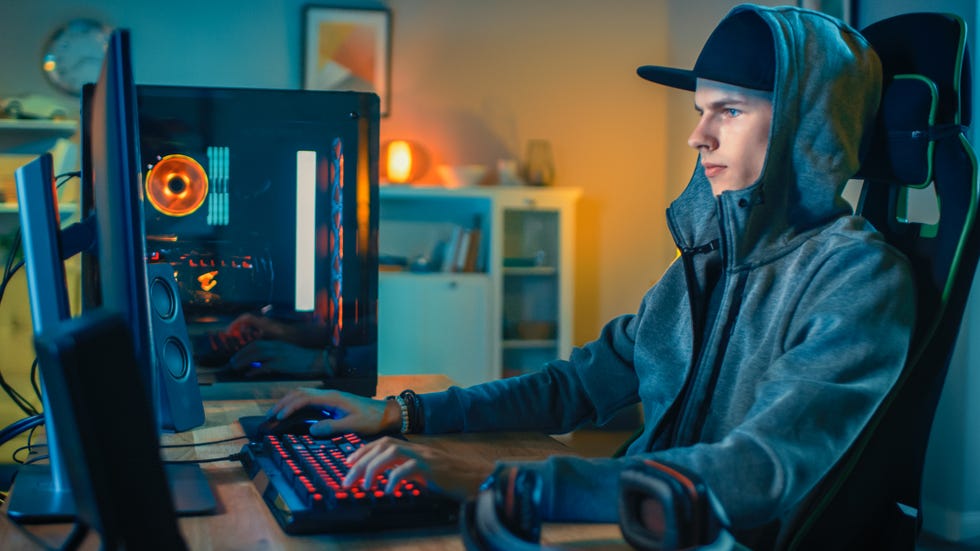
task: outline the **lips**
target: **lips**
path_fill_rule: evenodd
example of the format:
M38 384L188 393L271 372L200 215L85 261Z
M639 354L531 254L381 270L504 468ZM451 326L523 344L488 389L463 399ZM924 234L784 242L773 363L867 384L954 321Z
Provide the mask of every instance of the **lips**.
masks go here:
M702 164L706 177L711 178L715 177L723 171L727 167L724 165L715 164L707 163Z

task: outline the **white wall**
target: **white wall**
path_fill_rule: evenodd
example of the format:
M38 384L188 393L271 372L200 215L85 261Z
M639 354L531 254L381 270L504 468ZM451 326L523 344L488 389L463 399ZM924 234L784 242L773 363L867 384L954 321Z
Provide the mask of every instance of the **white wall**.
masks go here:
M596 336L602 324L616 315L635 311L644 290L657 280L675 253L663 217L668 203L688 181L696 157L685 144L694 117L690 94L647 83L635 75L635 67L644 64L692 65L706 36L737 0L697 0L389 0L393 16L392 73L392 113L382 121L381 140L399 137L417 140L430 148L435 163L495 163L498 158L520 158L528 138L548 138L553 144L557 168L556 185L584 188L578 216L575 343L582 343ZM173 0L165 4L119 0L5 0L0 32L0 97L28 93L53 94L75 112L74 99L59 94L45 82L38 65L44 40L59 25L73 17L88 17L131 30L135 77L138 83L213 86L291 88L300 86L300 42L302 9L308 0ZM351 5L379 5L371 0L354 0Z

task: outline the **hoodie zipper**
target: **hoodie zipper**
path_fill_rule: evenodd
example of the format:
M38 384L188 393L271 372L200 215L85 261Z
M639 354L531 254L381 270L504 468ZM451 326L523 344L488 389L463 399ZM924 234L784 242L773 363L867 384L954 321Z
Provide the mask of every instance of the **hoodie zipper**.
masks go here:
M693 247L681 247L681 258L685 273L691 310L693 336L692 351L692 360L680 392L652 433L651 444L659 441L663 432L673 425L671 443L677 439L677 425L675 421L680 413L684 408L688 391L694 377L697 365L700 360L704 335L705 315L704 295L697 280L693 262L694 256L709 253L719 248L719 240L715 239L705 244Z
M724 323L721 327L721 339L707 375L708 379L701 394L704 398L702 403L698 407L690 409L686 407L692 392L689 387L684 406L681 411L680 422L675 425L675 438L680 436L684 428L691 427L698 431L693 440L699 440L706 422L712 399L720 375L722 361L734 330L736 320L739 315L746 278L741 277L736 284L733 301ZM703 371L698 369L699 374Z
M706 335L707 324L714 322L724 306L728 282L723 268L711 292L720 292L719 311L715 313L713 320L707 320L707 307L712 297L700 293L695 274L693 260L689 259L684 265L690 294L692 298L692 310L695 306L693 293L699 294L696 313L692 311L693 316L692 325L695 331L691 366L680 394L674 404L678 410L672 414L672 431L670 445L676 445L688 427L694 427L699 438L710 407L711 397L720 374L720 367L729 343L734 324L740 310L745 281L744 277L738 279L732 305L727 310L727 316L723 325L714 324L722 334L710 365L702 365L705 342L711 339L711 335ZM711 251L720 247L720 240L715 240L708 244L711 248L698 247L692 250L694 254ZM692 408L691 403L696 394L703 397L703 402ZM704 376L709 377L703 386L698 384ZM698 393L695 384L703 388L703 392ZM726 235L723 229L722 236Z

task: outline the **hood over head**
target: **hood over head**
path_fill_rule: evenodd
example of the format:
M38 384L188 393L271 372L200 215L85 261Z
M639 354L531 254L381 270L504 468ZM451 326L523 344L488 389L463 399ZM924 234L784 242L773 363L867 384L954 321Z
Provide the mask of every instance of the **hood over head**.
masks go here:
M840 194L847 181L858 169L881 97L882 75L880 61L865 38L841 21L823 13L790 6L767 7L745 4L734 7L719 25L719 29L742 28L743 37L753 28L764 28L771 32L773 53L773 115L766 161L759 181L746 189L723 192L715 203L709 183L699 162L685 191L672 204L668 212L672 231L681 246L697 246L719 237L728 248L728 266L762 262L795 245L798 238L852 210ZM720 36L729 38L719 47L717 30L707 42L692 76L718 80L706 67L722 67L728 49L732 67L746 64L739 36L723 29ZM648 66L637 69L644 78L684 88L683 78L668 75L686 72ZM759 55L759 45L769 42L755 38L747 41L743 49ZM744 86L729 75L722 81Z

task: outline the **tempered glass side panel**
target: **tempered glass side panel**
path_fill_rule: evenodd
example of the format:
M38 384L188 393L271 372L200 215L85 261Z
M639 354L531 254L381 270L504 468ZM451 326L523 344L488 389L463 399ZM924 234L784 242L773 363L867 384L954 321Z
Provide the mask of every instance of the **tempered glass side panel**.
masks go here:
M222 329L242 313L250 312L305 326L315 332L318 346L324 344L338 352L331 361L365 357L372 375L375 371L377 330L378 186L378 99L375 94L320 91L137 86L148 260L173 265L191 338Z

